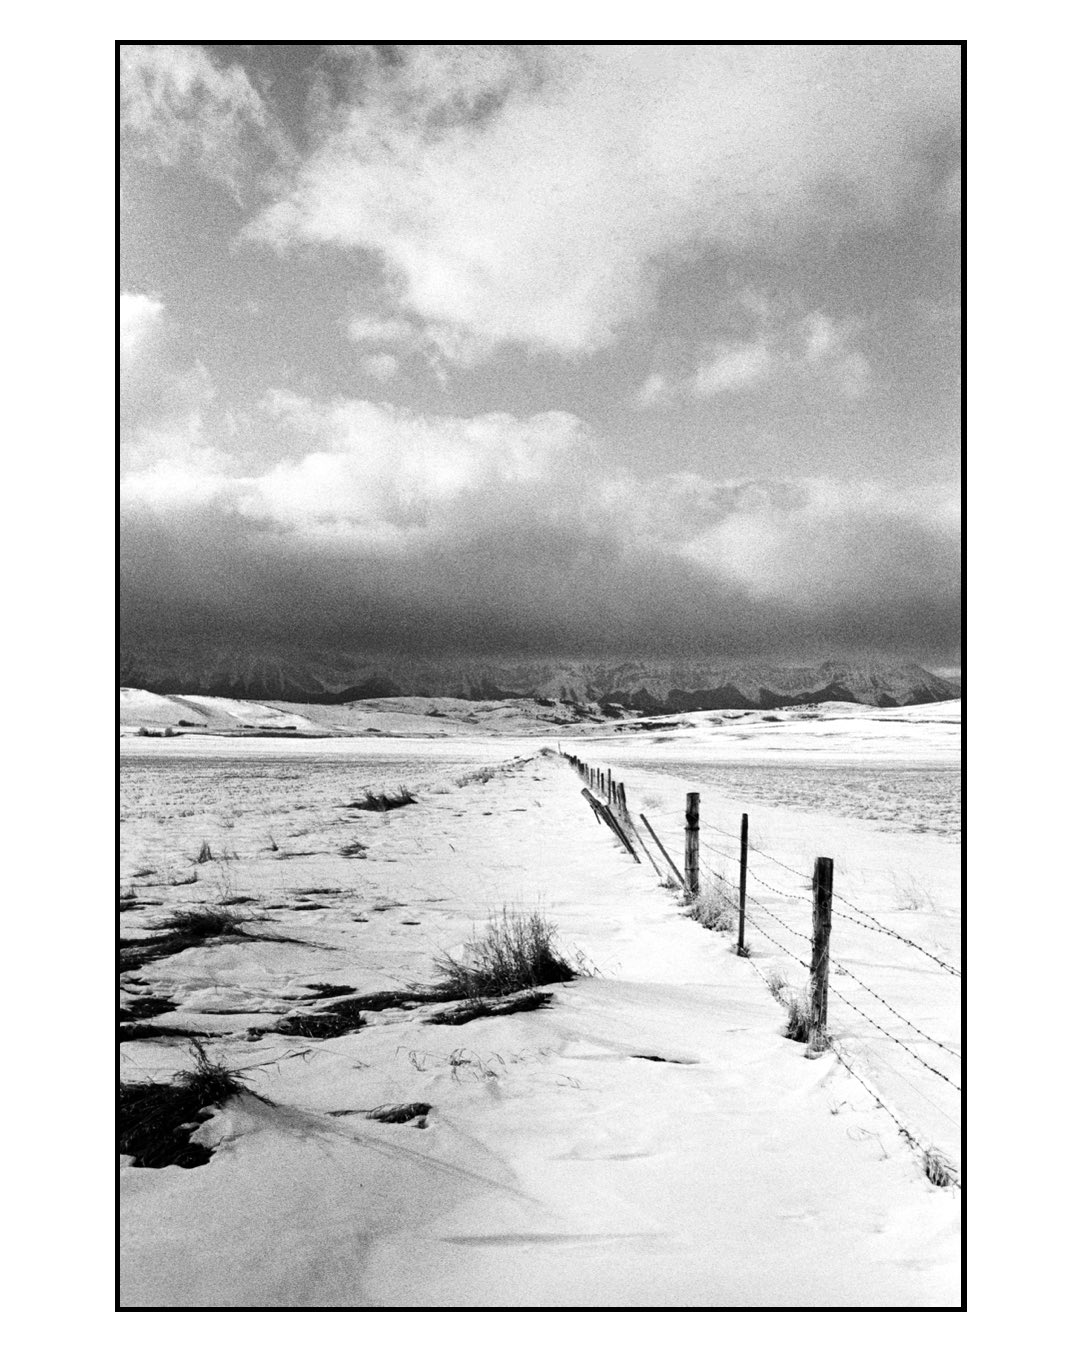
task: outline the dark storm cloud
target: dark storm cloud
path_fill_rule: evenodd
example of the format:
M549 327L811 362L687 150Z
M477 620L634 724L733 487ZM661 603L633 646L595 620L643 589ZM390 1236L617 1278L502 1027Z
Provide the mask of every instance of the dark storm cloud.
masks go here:
M566 655L631 653L656 656L793 657L875 651L946 660L957 646L959 611L955 540L939 527L905 519L853 522L856 541L838 557L829 550L835 520L814 550L805 526L788 545L804 560L797 585L765 595L718 567L709 567L652 543L643 547L578 520L490 523L459 537L442 536L401 555L343 538L315 538L216 508L168 513L136 509L125 516L121 568L122 643L136 650L167 642L233 644L242 649L311 646L377 654Z

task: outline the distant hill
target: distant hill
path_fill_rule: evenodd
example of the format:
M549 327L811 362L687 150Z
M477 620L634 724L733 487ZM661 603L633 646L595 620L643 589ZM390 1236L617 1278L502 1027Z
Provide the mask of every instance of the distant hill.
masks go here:
M787 667L741 663L694 663L647 660L605 661L422 660L384 659L329 653L263 654L241 658L231 651L191 654L121 654L119 684L163 694L179 693L337 705L363 699L410 696L458 698L475 701L510 698L554 699L565 703L611 705L652 713L731 709L766 709L789 705L835 701L890 707L929 703L958 697L959 686L914 664L890 665L830 661L817 666Z

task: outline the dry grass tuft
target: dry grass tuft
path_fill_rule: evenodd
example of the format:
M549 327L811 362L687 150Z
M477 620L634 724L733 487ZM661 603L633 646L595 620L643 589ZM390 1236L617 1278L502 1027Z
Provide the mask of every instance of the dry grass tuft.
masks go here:
M738 911L737 900L733 898L733 888L719 877L706 882L697 895L690 898L686 906L687 915L709 930L726 932L734 929Z
M559 952L555 944L555 925L538 913L524 914L512 912L505 907L500 914L492 915L482 936L467 945L466 958L459 960L444 954L436 963L439 980L427 993L446 1001L500 997L546 984L567 982L588 971L580 952L569 958Z
M956 1170L951 1161L937 1149L931 1148L924 1153L924 1170L927 1177L934 1186L945 1188L956 1185L958 1180Z
M461 788L473 783L486 783L492 780L496 775L497 769L491 765L463 775L454 780L456 787Z
M362 797L346 804L352 809L376 812L384 812L404 807L416 803L417 799L406 787L402 786L396 792L378 793L367 790Z
M247 937L240 925L244 920L244 916L231 914L221 907L207 906L199 908L179 910L150 924L151 929L179 938L189 939L186 945L195 945L216 937L229 936Z
M788 1020L784 1034L787 1038L800 1043L808 1043L810 1038L811 1016L809 1000L805 993L797 993L789 996L787 1000Z

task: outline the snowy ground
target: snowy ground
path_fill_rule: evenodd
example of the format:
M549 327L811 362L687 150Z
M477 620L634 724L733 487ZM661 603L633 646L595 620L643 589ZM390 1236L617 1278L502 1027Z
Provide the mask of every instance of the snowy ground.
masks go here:
M594 821L566 760L537 752L554 737L317 740L125 737L122 742L122 936L139 936L157 915L202 904L228 905L249 930L310 943L215 941L142 966L124 979L125 996L167 995L177 1006L152 1022L205 1032L210 1056L247 1073L251 1090L214 1115L196 1136L218 1147L204 1168L122 1169L122 1298L126 1307L554 1307L955 1306L959 1300L959 1191L928 1182L919 1150L933 1146L958 1164L958 1082L959 980L933 958L959 968L958 849L950 833L927 828L922 772L943 774L955 763L958 704L884 712L831 706L819 714L707 714L601 728L562 746L624 779L632 808L645 811L673 853L680 849L683 792L702 791L702 864L726 874L741 810L750 812L753 880L751 960L732 954L730 933L706 931ZM427 1025L428 1008L386 1009L353 1034L312 1042L272 1030L316 981L371 993L429 979L439 951L458 952L494 910L542 909L599 973L558 989L548 1008L454 1026ZM780 1034L785 1017L764 983L773 971L798 984L799 938L809 930L808 872L817 853L836 857L836 890L860 908L834 911L834 990L874 1017L878 1030L838 1000L829 1011L839 1050L865 1086L832 1053L814 1060ZM831 810L812 812L814 760L826 757L835 768L874 769L899 810L857 820L858 788L823 795ZM188 1061L183 1041L147 1039L121 1045L124 1080L166 1079ZM416 789L418 804L380 816L346 808L366 786L404 783ZM432 1105L425 1130L338 1113L415 1100ZM214 859L193 863L205 840ZM851 978L887 998L891 1012ZM342 856L356 842L367 856Z

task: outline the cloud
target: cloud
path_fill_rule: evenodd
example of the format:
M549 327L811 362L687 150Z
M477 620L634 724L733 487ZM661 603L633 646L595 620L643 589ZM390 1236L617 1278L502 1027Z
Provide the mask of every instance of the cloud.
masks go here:
M692 380L693 392L699 397L708 397L721 392L752 387L768 379L774 369L776 358L770 343L764 339L752 343L722 344L705 364L698 368Z
M808 231L882 225L906 210L924 209L925 147L955 133L959 97L957 48L911 44L892 46L553 46L518 49L407 47L385 56L357 54L352 90L321 122L322 137L276 202L255 221L248 234L283 249L304 243L375 253L385 264L389 299L439 340L448 359L472 359L503 342L568 354L594 351L612 341L621 324L652 305L659 264L705 249L762 251Z
M361 367L371 378L381 383L387 382L397 374L400 367L400 363L397 357L391 353L385 352L378 352L362 358Z
M446 383L448 359L459 365L471 365L489 353L491 346L464 334L434 325L425 325L401 317L362 313L351 318L347 324L348 337L372 354L362 360L362 365L374 378L385 379L396 373L403 359L420 358L442 383ZM395 363L391 371L390 360Z
M606 443L578 419L560 411L533 416L427 417L356 399L318 401L282 391L266 401L244 435L279 445L275 461L257 468L227 446L208 459L204 445L128 473L122 481L122 626L125 643L177 640L320 645L362 652L582 653L593 652L772 654L867 647L951 650L957 637L957 524L952 493L810 479L728 480L692 474L638 476L616 466Z
M119 304L119 347L121 364L130 364L140 348L159 325L163 312L163 304L159 301L142 294L121 293Z
M215 395L209 372L201 362L186 363L172 354L166 308L161 301L142 294L124 293L120 296L119 317L120 383L119 414L121 465L125 469L175 457L190 461L198 448L204 459L208 451L202 443L204 416Z
M219 65L201 47L178 44L145 45L121 44L120 49L121 124L124 147L167 166L190 160L207 176L223 184L238 200L252 160L268 162L292 157L285 136L240 64Z
M861 327L853 321L840 322L818 311L795 318L780 307L743 296L740 307L753 317L754 336L744 340L725 339L702 352L692 373L681 376L654 370L633 397L638 406L649 408L672 403L681 398L710 399L763 386L782 379L789 387L800 382L826 389L852 400L862 397L869 388L872 373L869 362L857 345Z
M353 317L348 324L348 335L356 343L381 346L413 348L421 338L421 334L412 323L397 317L385 317L364 314Z

